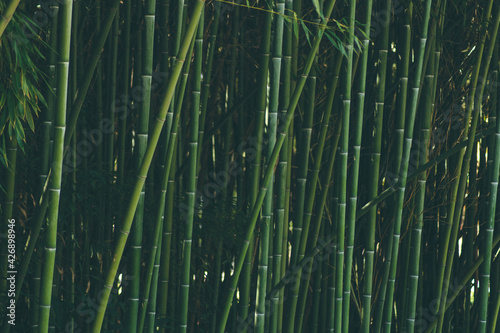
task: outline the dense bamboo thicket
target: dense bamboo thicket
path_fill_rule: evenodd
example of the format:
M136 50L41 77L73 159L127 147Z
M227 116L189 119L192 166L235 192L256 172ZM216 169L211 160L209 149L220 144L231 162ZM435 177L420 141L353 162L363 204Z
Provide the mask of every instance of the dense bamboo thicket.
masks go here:
M500 219L496 215L500 159L499 46L500 2L493 0L312 0L212 0L6 0L0 3L0 274L1 332L343 332L480 332L500 333Z

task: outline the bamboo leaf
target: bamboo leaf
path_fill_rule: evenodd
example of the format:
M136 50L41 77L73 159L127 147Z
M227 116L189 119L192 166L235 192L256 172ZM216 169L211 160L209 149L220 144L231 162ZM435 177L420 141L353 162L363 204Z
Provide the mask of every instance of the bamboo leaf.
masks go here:
M309 37L310 31L307 27L303 21L304 20L300 20L301 25L304 30L305 35L308 42L309 46L311 46L310 38Z
M27 109L25 115L26 113L26 120L30 128L33 132L35 131L35 127L32 115L30 109Z
M323 14L320 8L319 1L317 0L313 0L313 3L316 11L319 16L321 17L323 23L324 21L325 23L325 19Z
M296 39L299 39L299 36L298 21L297 15L294 11L293 16L294 14L293 25L293 32L295 36Z

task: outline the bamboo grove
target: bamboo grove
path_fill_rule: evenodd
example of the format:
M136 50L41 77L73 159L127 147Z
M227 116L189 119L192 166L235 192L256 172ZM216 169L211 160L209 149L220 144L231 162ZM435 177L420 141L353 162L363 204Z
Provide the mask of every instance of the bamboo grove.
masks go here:
M0 216L1 332L366 332L500 332L500 219L496 217L500 155L499 1L489 0L466 1L454 0L229 0L5 0L0 3Z

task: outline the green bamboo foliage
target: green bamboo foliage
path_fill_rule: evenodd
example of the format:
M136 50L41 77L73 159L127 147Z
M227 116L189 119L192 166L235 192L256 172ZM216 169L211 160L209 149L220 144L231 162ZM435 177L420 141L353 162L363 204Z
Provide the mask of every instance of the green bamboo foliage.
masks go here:
M54 121L54 135L53 158L51 175L49 181L49 188L50 206L48 211L43 270L41 283L39 330L40 333L48 331L51 305L53 277L54 273L57 238L57 230L62 174L62 170L64 151L64 141L66 126L66 111L68 91L68 83L70 50L72 11L73 1L64 1L61 7L61 19L60 42L58 50L57 77L57 97Z

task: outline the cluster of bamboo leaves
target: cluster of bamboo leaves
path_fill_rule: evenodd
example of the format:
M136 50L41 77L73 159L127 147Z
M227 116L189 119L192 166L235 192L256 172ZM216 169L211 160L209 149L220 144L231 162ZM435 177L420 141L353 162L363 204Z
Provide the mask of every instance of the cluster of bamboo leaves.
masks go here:
M1 235L6 235L8 220L16 220L16 327L9 325L4 315L0 320L2 332L327 332L500 332L500 227L496 214L500 161L499 44L500 2L493 0L316 0L216 1L194 0L30 0L1 3L0 34ZM0 294L3 310L7 302L7 237L0 238Z

